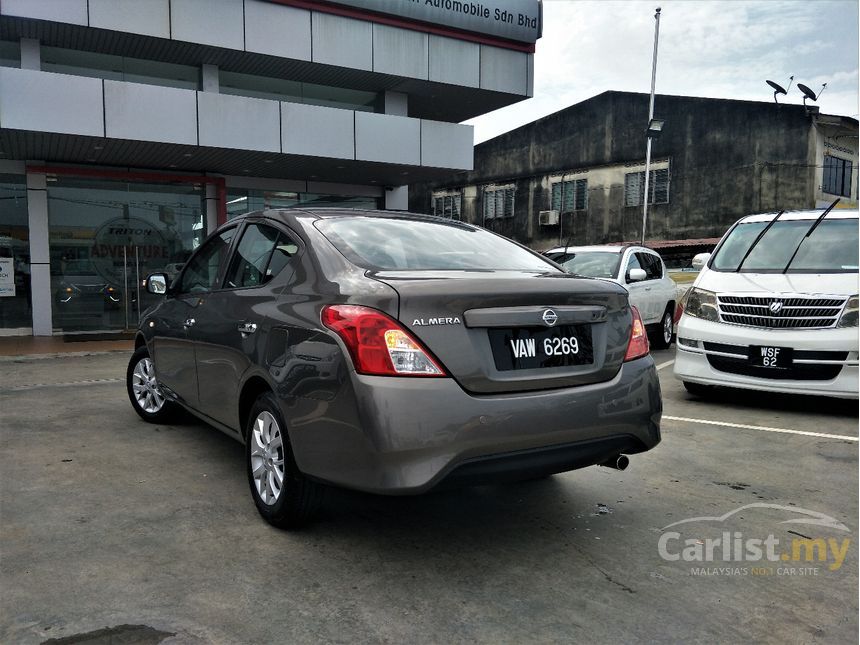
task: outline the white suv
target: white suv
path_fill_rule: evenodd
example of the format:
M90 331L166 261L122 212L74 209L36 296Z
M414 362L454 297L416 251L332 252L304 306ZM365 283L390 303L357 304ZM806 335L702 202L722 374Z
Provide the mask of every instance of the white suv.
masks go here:
M674 281L668 277L665 266L660 256L652 250L641 246L590 246L574 247L570 246L551 249L543 254L561 266L570 273L617 282L628 290L630 303L636 306L649 332L652 346L658 349L666 349L672 342L676 290Z
M673 371L691 393L705 396L714 385L778 392L858 398L858 211L819 211L755 214L739 220L724 236L681 304L683 311L677 330L677 353Z

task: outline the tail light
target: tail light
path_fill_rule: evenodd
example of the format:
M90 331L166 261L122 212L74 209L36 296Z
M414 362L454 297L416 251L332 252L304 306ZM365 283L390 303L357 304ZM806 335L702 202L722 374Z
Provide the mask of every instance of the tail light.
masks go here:
M637 307L631 305L633 317L630 339L625 357L625 362L639 358L649 353L649 344L647 334Z
M675 310L673 320L674 323L677 324L682 316L684 311L684 303L683 299L677 303Z
M352 305L330 305L323 308L321 318L323 325L338 334L346 345L358 373L369 375L388 376L418 376L429 377L448 376L426 348L396 321L380 311L368 307Z

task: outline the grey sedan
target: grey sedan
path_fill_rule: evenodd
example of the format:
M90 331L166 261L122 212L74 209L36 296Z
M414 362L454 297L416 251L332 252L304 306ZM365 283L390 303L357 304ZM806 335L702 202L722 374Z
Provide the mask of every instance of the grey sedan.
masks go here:
M547 259L499 235L459 222L394 212L296 209L253 213L229 221L208 238L169 286L166 274L150 275L146 288L165 297L142 317L127 375L129 398L144 420L163 424L181 407L244 444L250 492L261 515L274 526L293 527L307 521L324 483L384 494L417 494L442 486L535 478L596 464L625 467L628 455L653 448L660 440L661 396L642 321L622 287L605 281L571 276Z

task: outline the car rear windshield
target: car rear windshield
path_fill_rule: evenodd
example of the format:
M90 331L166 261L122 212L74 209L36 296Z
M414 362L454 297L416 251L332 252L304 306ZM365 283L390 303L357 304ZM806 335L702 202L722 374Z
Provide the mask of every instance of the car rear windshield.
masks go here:
M612 278L616 277L622 254L618 252L590 251L588 252L578 252L570 253L568 258L563 261L562 265L568 272L588 277L601 278Z
M741 272L781 272L787 269L786 273L858 273L858 220L854 218L844 219L829 219L825 218L807 239L803 238L814 224L814 220L779 220L768 230L745 260L742 259L768 222L750 222L737 225L719 247L711 262L710 268L719 271L736 271L742 260ZM792 258L796 248L798 253Z
M393 218L351 216L322 219L315 224L330 242L354 264L370 270L513 270L557 273L558 269L541 258L506 239L486 231L455 223Z

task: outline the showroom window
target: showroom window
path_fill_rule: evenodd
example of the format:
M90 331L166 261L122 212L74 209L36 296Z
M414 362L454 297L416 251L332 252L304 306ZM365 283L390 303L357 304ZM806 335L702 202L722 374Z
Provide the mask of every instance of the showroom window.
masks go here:
M374 210L380 208L378 199L371 197L309 193L302 193L286 191L273 191L233 188L228 188L226 207L228 218L254 211L270 209L328 207Z
M0 174L0 236L0 330L28 328L32 327L31 279L28 214L26 180L24 175L14 175Z
M587 179L571 179L573 180L559 181L552 184L552 192L551 196L552 206L551 208L561 213L568 213L579 210L584 210L587 208L588 184ZM562 209L562 194L564 203Z
M649 189L649 204L669 203L669 168L650 171ZM645 173L643 171L625 174L625 206L642 206L645 189Z
M278 78L258 76L221 70L219 74L220 93L274 100L355 110L373 112L378 104L378 94L374 92L320 85Z
M199 86L200 67L184 65L92 52L53 47L41 47L42 71L138 83L197 90Z
M0 67L7 67L20 68L20 46L18 41L12 41L0 40Z
M458 192L438 192L433 194L432 201L432 214L436 216L448 219L461 220L462 195Z
M200 183L155 183L79 178L47 174L47 183L52 310L54 329L63 333L91 331L119 331L136 327L140 313L160 298L140 288L141 283L150 273L163 272L172 280L204 238L204 188Z
M822 191L834 195L849 197L851 196L853 166L852 161L829 155L824 157L823 183Z
M489 189L485 189L483 195L483 215L485 220L488 219L513 217L514 213L514 208L515 188L512 186L506 186Z

